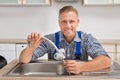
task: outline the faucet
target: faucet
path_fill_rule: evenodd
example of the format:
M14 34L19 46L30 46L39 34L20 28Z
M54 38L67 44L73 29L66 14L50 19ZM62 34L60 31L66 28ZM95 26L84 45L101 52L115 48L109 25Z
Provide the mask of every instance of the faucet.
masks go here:
M65 54L64 56L65 50L63 49L58 49L54 43L52 41L45 37L41 37L46 40L56 49L57 53L54 54L54 58L57 60L62 60L62 62L65 58Z

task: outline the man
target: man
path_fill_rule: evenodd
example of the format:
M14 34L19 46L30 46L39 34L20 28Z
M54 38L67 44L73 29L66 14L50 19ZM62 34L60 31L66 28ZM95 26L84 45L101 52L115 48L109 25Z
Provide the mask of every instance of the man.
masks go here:
M73 59L75 60L68 60L64 61L64 66L69 73L78 74L82 72L90 71L94 71L103 69L107 68L111 66L111 62L109 57L97 40L91 35L89 34L87 34L81 31L76 31L76 29L79 23L78 15L77 11L74 7L70 6L64 6L64 7L60 9L59 14L59 24L61 31L59 31L53 34L45 35L45 37L46 37L56 44L56 46L60 49L62 48L66 50L65 53L66 54L70 54L72 59ZM29 35L28 36L28 42L30 42L30 46L25 48L21 53L20 58L20 62L24 63L28 63L31 61L35 60L40 57L42 56L46 53L48 53L49 57L49 59L54 59L55 50L47 41L43 39L41 35L36 32L34 32ZM75 59L85 61L87 61L88 62L81 63L76 62L76 60ZM89 56L93 59L89 61L88 61L88 57Z

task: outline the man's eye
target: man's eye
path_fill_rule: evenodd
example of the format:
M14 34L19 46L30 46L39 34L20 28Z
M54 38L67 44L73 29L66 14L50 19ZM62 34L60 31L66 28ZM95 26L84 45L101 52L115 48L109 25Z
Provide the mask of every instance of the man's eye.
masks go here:
M60 22L63 24L64 24L67 22L65 21Z
M76 21L70 21L70 23L74 23Z

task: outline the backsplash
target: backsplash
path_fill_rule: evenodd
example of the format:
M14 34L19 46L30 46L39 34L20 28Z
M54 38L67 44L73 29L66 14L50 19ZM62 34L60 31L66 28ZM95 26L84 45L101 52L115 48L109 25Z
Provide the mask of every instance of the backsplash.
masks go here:
M13 7L7 6L0 6L0 39L7 39L5 38L14 39L25 39L29 33L30 34L32 32L39 32L43 35L48 33L52 33L57 31L59 30L58 19L58 13L59 9L65 5L71 5L75 7L78 11L80 20L80 23L77 29L77 30L81 30L87 33L90 33L99 39L120 39L120 14L120 8L119 4L118 6L83 6L82 1L80 0L73 2L61 2L53 0L50 1L52 1L50 6L11 6Z

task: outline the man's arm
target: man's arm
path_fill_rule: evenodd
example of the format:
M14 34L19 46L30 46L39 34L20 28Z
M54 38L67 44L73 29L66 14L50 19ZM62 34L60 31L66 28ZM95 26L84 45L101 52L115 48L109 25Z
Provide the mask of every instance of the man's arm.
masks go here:
M82 63L78 63L75 61L66 61L64 62L64 66L65 66L67 71L74 74L78 74L82 72L87 72L101 70L107 68L111 66L111 61L109 57L105 56L99 56L90 61Z
M32 57L32 56L34 49L33 47L26 47L20 54L19 58L19 62L24 63L29 63L31 61Z
M21 63L29 63L30 62L34 51L39 45L43 40L42 39L41 35L35 32L34 32L29 35L28 36L27 41L30 42L30 46L28 46L22 51L20 55L19 60Z

